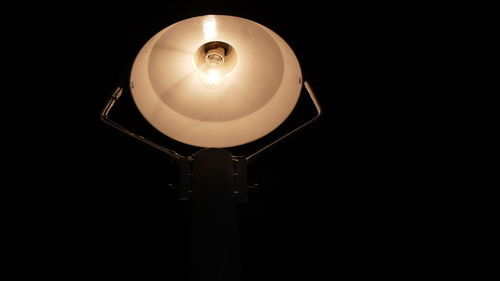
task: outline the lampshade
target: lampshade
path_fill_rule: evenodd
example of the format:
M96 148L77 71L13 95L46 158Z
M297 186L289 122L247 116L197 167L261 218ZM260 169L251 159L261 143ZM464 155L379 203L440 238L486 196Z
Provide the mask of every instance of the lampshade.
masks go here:
M231 147L251 142L269 133L281 124L292 111L297 102L302 86L301 70L296 56L284 40L268 28L255 22L239 17L215 15L208 15L183 20L164 29L151 38L138 53L132 68L130 83L133 98L144 118L162 133L180 142L201 147Z

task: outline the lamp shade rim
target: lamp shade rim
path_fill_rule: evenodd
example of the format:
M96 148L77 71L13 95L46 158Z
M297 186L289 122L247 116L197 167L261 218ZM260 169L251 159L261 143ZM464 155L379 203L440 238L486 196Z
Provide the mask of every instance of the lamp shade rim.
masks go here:
M244 18L224 15L206 15L183 20L167 27L156 34L145 44L136 57L131 71L130 86L134 101L144 118L158 130L169 137L183 143L200 147L229 147L246 144L267 135L285 121L297 103L302 86L302 76L299 63L293 51L281 37L265 26ZM209 58L207 70L200 67L200 46L215 46L213 50L208 50L213 56ZM226 44L234 49L233 57L224 57L227 51ZM223 42L219 45L207 44L211 42ZM228 64L220 66L218 62Z

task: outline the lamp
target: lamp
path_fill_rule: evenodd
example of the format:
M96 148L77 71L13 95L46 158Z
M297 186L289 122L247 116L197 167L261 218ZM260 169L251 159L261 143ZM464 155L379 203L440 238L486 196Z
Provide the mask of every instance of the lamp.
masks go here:
M247 200L246 164L259 154L318 118L321 113L320 107L308 83L303 81L299 63L293 51L282 38L266 27L250 20L232 16L208 15L183 20L164 29L151 38L139 52L133 64L130 79L130 88L135 104L147 121L163 134L182 143L205 148L188 157L183 156L172 150L161 146L131 132L124 127L109 119L109 112L124 91L122 87L117 88L101 113L101 119L109 125L170 155L179 162L180 172L179 196L181 200L187 200L191 203L189 230L189 260L190 280L239 280L240 269L239 254L239 238L237 220L237 203ZM234 156L224 148L245 144L265 136L284 122L296 105L304 85L317 110L317 116L248 156Z

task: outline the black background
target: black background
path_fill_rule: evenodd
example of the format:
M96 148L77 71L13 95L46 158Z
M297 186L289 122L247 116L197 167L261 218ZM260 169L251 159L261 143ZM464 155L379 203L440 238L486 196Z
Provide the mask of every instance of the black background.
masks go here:
M177 167L164 155L104 125L99 119L99 112L116 86L125 85L132 61L144 43L163 28L185 18L209 14L225 14L247 18L267 26L287 41L300 61L304 79L311 83L325 112L321 120L266 153L249 167L249 181L261 184L261 191L251 194L250 202L240 209L245 280L301 280L379 278L411 280L448 280L465 270L459 266L464 250L461 246L460 225L467 208L455 199L466 179L459 171L459 146L454 137L461 120L449 118L462 96L444 86L449 81L458 84L456 59L468 38L467 7L446 6L348 5L318 1L290 2L226 1L83 2L48 6L39 0L22 7L25 20L16 26L15 43L22 52L36 49L34 68L45 76L28 84L35 85L45 106L32 102L40 118L49 117L51 126L36 126L24 140L33 145L33 135L37 135L36 151L40 153L36 162L37 175L48 188L34 192L36 210L29 209L37 236L24 233L36 251L35 260L54 255L58 257L39 269L68 276L126 277L134 275L143 280L158 278L183 281L186 243L184 208L166 185L177 181ZM188 154L196 150L164 138L151 128L125 96L115 117L140 133ZM311 116L311 107L304 98L293 123ZM257 148L261 143L234 149L238 154ZM49 90L44 85L56 82L58 90ZM50 71L52 62L58 71Z

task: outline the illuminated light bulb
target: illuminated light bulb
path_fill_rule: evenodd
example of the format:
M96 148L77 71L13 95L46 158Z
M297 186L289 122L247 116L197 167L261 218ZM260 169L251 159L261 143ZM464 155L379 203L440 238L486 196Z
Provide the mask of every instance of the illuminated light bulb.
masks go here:
M215 69L209 69L205 77L207 84L213 86L217 85L221 80L222 76L219 70Z
M212 88L222 82L223 78L235 68L237 64L237 56L235 51L232 46L225 42L217 41L209 41L198 48L194 55L195 64L196 64L200 72L200 78L203 85Z

